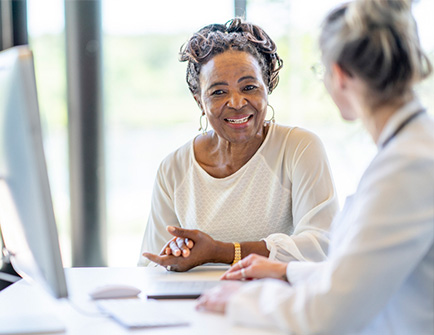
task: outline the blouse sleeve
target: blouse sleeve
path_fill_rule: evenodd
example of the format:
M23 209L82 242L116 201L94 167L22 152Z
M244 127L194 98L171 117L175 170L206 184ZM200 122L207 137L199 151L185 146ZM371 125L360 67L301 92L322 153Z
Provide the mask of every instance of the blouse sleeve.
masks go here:
M332 220L338 209L338 202L330 168L324 147L319 138L310 132L301 129L295 128L288 139L289 147L287 151L285 163L288 175L291 180L292 188L292 209L294 229L292 236L279 233L271 235L264 239L270 254L268 258L285 262L294 261L322 261L326 258L329 241L329 231Z
M172 236L166 230L166 226L179 226L179 222L174 210L173 197L173 188L168 183L170 179L168 175L168 169L164 169L163 163L158 170L154 186L151 204L151 209L146 228L142 244L141 251L138 263L139 266L146 266L150 264L150 261L141 254L146 251L152 253L159 254L162 248Z

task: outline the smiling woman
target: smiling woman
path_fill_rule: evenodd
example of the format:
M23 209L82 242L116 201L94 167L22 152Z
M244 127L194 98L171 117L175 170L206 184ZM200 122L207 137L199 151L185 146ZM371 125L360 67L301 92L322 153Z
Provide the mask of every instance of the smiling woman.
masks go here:
M182 47L180 61L187 61L187 83L203 117L208 118L213 130L198 136L171 154L162 162L157 175L150 214L142 246L143 257L138 261L141 266L153 261L175 271L183 271L207 262L233 263L253 252L281 260L320 261L324 259L328 245L328 231L330 222L337 208L334 186L323 146L316 136L307 130L265 122L269 94L276 88L282 62L271 39L260 27L234 19L223 25L212 24L200 30ZM251 241L239 243L234 241Z

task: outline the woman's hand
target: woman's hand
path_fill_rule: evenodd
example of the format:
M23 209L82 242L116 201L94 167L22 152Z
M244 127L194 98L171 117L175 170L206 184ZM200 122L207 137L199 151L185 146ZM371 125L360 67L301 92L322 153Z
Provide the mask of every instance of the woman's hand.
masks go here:
M169 240L163 248L159 256L164 255L173 255L176 257L182 256L187 258L190 254L190 249L192 249L194 245L193 241L187 238L173 237L173 238Z
M248 279L271 278L281 279L282 280L287 281L286 275L287 263L276 261L272 261L265 257L254 254L251 254L234 265L227 271L222 275L221 279L226 280L243 280Z
M175 241L170 240L163 249L162 254L158 255L145 252L143 256L171 271L186 271L194 267L210 262L220 262L222 258L222 248L220 248L224 243L214 240L207 234L198 230L193 230L170 226L166 229L169 233L175 236ZM183 253L183 257L174 256L172 246L173 248L178 238L185 244L185 238L193 242L194 249L189 249L189 253L187 256ZM166 253L167 248L171 249L170 254Z
M197 301L196 310L205 310L220 313L224 313L226 309L227 304L231 297L239 290L243 283L237 282L231 282L216 287L203 293Z

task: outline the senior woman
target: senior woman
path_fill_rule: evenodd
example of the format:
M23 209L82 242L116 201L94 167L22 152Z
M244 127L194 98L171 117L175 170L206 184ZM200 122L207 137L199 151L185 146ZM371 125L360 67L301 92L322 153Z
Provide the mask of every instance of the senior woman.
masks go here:
M253 252L279 260L322 261L327 255L329 226L337 208L337 201L329 166L322 143L315 135L304 129L279 125L266 120L267 110L272 110L268 104L268 96L276 87L282 62L276 51L276 45L261 28L236 18L224 25L214 24L199 29L181 49L180 60L187 62L187 84L201 112L202 133L171 154L162 162L157 174L149 219L144 237L139 265L146 265L150 260L175 271L184 271L201 264L213 262L230 264ZM171 239L172 235L179 236L185 233L191 237L187 244L183 238ZM205 126L208 122L214 130L207 130ZM190 255L191 241L196 243Z
M420 104L413 89L415 84L427 76L433 69L420 47L415 21L411 15L411 0L356 0L334 10L325 19L320 40L323 61L326 68L325 85L345 120L360 118L378 147L378 153L362 176L356 193L348 198L343 210L333 223L329 257L326 261L318 263L294 262L287 264L271 261L259 256L252 255L233 266L223 277L227 279L239 279L244 276L255 278L272 277L281 278L285 275L290 283L279 280L257 280L243 286L231 284L203 295L198 307L226 313L236 323L282 328L289 334L364 334L368 335L409 334L434 334L434 121Z

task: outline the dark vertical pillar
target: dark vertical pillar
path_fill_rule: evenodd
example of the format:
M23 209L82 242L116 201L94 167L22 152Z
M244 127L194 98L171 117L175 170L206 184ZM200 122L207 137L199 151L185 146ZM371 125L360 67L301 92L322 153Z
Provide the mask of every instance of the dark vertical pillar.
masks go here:
M103 116L102 81L102 45L101 0L65 0L65 15L66 37L69 137L70 181L72 245L72 266L103 266L107 265L106 254L105 184Z
M27 14L27 0L0 0L0 51L15 46L28 44Z
M12 15L13 19L13 37L14 45L23 45L28 44L28 40L27 17L27 0L15 0L11 2Z
M235 17L240 17L244 19L246 19L246 12L247 0L234 0L234 13Z
M8 8L10 6L8 2L4 1L0 1L0 51L5 49L7 44L6 40L8 40L7 36L11 36L10 30L11 28L9 24L10 16Z

